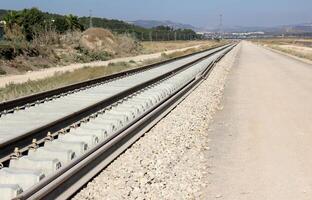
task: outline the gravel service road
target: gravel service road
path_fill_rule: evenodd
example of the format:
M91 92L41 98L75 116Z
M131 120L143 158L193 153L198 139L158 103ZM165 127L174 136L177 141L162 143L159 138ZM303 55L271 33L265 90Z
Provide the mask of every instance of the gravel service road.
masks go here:
M312 194L312 103L312 65L304 63L289 57L271 51L247 42L242 42L241 50L238 55L238 60L232 69L224 92L223 109L217 113L208 133L211 140L209 144L211 150L205 155L211 165L207 177L209 184L206 191L205 199L246 200L312 200Z
M201 199L207 187L208 181L206 177L209 165L207 158L205 156L209 150L208 143L209 141L207 133L209 123L213 115L219 108L219 104L222 98L222 93L227 75L235 59L240 46L238 45L220 61L207 79L192 93L170 113L123 154L119 157L104 170L72 199L76 200L85 199L152 199Z

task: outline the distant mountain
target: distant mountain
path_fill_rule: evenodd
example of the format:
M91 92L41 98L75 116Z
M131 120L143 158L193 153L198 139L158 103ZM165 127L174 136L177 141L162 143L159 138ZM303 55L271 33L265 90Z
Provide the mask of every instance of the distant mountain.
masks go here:
M128 23L132 24L146 28L153 28L159 26L167 26L171 27L175 29L191 29L195 31L201 31L202 29L189 24L186 24L174 22L168 20L164 21L152 20L138 20L134 21L129 21Z
M288 33L308 33L312 32L312 23L301 23L303 24L290 25L282 26L280 27L281 31Z
M312 31L312 23L301 23L303 24L285 25L268 27L260 26L234 26L224 27L222 28L222 32L232 33L235 32L261 32L273 34L283 34L290 33L288 34L307 33L311 33ZM194 25L173 22L169 20L164 21L152 20L138 20L134 21L131 21L127 23L147 28L151 28L159 26L167 26L171 27L175 29L191 29L197 32L218 32L221 30L218 28L214 28L206 29L193 26Z
M274 26L270 27L252 26L241 26L223 27L222 30L224 32L230 33L237 32L261 32L279 34L284 34L288 33L292 34L301 33L311 33L312 31L312 23L304 23L300 24L288 25ZM213 32L217 32L220 30L218 29L209 29L209 31Z

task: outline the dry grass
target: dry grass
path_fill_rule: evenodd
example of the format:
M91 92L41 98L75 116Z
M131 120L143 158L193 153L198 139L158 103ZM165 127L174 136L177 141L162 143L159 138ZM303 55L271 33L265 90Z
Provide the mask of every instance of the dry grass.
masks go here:
M308 46L312 47L312 39L304 38L276 38L272 39L268 39L252 40L255 42L260 44L277 45L295 45L304 46Z
M116 38L118 46L116 47L117 57L124 57L129 56L138 55L142 53L142 47L141 43L134 39L129 35L125 34L121 34L123 35L118 35Z
M142 53L148 54L152 53L159 52L176 49L190 47L192 46L205 44L210 45L217 43L218 42L212 41L162 41L158 42L142 42Z
M226 43L226 41L221 42L217 42L212 41L208 42L201 46L196 48L192 48L182 51L178 51L171 53L167 54L169 53L163 53L162 56L168 59L181 56L192 53L197 51L201 51L206 49L211 48L222 45Z
M51 77L34 81L29 81L25 83L17 84L10 84L3 88L0 88L0 101L4 101L36 93L49 90L68 85L107 75L131 69L138 67L135 63L116 63L107 66L101 67L86 67L76 70L72 72L58 73Z
M0 88L0 101L4 101L9 100L28 95L53 89L72 84L108 75L115 73L140 67L146 65L166 60L170 58L181 56L192 53L198 51L203 50L203 48L208 48L212 45L208 45L198 49L194 48L183 51L175 52L177 53L163 54L161 58L146 60L143 62L137 63L133 61L127 62L129 63L124 62L116 63L101 67L86 67L76 70L72 72L60 73L56 73L54 76L47 78L34 81L29 81L25 83L17 84L10 84L3 88Z
M85 31L81 34L80 43L79 41L80 46L91 51L105 51L112 55L116 54L115 49L116 49L118 45L116 39L116 37L108 30L100 28L90 28Z
M303 50L294 49L283 47L282 45L278 46L280 45L269 45L268 47L291 55L296 56L300 58L309 59L307 60L312 60L312 51L309 53Z
M274 49L291 55L310 60L312 60L312 39L292 38L281 38L279 39L266 39L253 41L256 43L273 49Z
M135 55L140 52L139 51L141 46L140 46L139 42L132 38L131 35L124 34L120 35L115 35L108 30L100 28L91 28L83 32L79 43L81 47L86 49L90 51L105 52L107 53L113 57L122 57L131 55Z

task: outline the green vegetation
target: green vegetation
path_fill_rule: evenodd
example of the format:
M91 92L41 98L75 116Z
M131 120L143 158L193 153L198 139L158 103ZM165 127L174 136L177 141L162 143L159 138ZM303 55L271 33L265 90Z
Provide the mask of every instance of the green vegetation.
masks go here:
M36 8L32 8L30 9L25 9L21 11L14 11L0 10L0 20L3 20L7 22L7 26L9 30L13 29L20 28L23 34L27 40L33 39L34 35L40 32L50 30L54 30L60 33L64 33L70 30L83 30L89 27L90 17L79 17L71 15L65 16L54 14L42 12ZM189 29L181 29L175 30L170 27L162 26L157 27L150 29L145 28L138 26L132 25L120 20L109 19L94 17L92 20L93 27L98 27L108 29L118 34L130 34L138 40L147 41L153 40L154 41L181 40L188 40L201 39L201 35L196 34L193 30Z
M20 34L19 36L20 41L23 37L28 41L33 40L36 35L45 32L55 30L61 33L69 30L73 31L74 30L83 30L83 26L79 22L79 20L77 16L70 15L66 16L56 15L52 15L48 13L45 13L36 8L29 9L25 9L20 11L10 11L5 14L2 18L3 21L5 21L5 35L8 40L13 40L18 36L15 34Z
M126 23L126 22L118 20L111 20L103 18L98 18L94 17L96 18L92 18L92 23L94 27L99 27L109 29L114 32L118 34L130 34L139 40L144 41L157 41L180 40L188 40L201 39L201 35L196 34L193 30L189 29L182 29L174 30L173 28L165 26L160 26L150 29L145 28ZM80 17L79 20L81 24L85 27L89 27L90 17Z
M77 54L75 60L82 63L90 62L98 60L103 60L101 61L109 60L112 56L106 52L104 51L89 51L88 49L80 47L78 50L79 50L80 54Z
M3 17L10 11L6 10L0 9L0 20L3 20Z
M5 34L4 36L5 40L0 43L0 65L2 62L14 60L18 56L23 56L27 59L33 57L39 57L47 59L51 64L58 63L61 59L53 49L62 45L61 38L62 38L61 33L68 31L74 32L83 30L83 26L79 22L78 17L72 15L64 16L45 13L35 8L25 9L19 11L0 11L0 19L5 22L1 25L4 27ZM5 63L12 67L19 66L18 63ZM18 67L18 70L24 70L22 68ZM43 66L47 66L45 63Z
M43 12L36 8L31 8L18 11L10 10L0 10L1 30L5 32L3 39L0 43L0 69L3 71L8 70L8 73L12 72L22 72L35 70L57 65L66 65L75 62L88 62L98 60L105 60L118 57L137 55L142 51L142 46L139 41L195 40L201 38L194 31L186 29L184 30L175 30L169 27L161 26L150 29L140 27L118 20L111 20L103 18L92 18L93 26L98 28L88 29L90 17L78 17L70 14L65 16ZM101 28L109 29L107 32L98 30Z

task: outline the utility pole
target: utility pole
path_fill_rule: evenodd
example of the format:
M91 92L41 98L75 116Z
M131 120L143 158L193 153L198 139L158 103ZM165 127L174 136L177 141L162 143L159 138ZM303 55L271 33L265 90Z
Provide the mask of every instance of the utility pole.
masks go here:
M221 13L219 16L220 20L219 18L220 22L219 20L219 38L222 39L222 32L223 20L223 16Z
M149 36L151 42L153 40L152 35L152 31L150 31Z
M93 27L92 18L92 11L90 8L89 13L89 28L92 28Z

